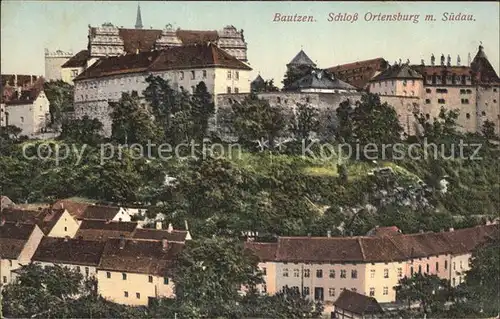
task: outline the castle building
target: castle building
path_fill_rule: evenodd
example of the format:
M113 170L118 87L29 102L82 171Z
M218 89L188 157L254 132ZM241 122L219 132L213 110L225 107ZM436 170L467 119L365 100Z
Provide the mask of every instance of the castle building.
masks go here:
M388 63L385 59L381 58L374 58L376 59L365 60L336 66L325 69L332 73L341 80L342 80L360 89L366 89L368 83L371 79L379 74L383 71L387 69Z
M67 52L60 50L53 51L49 51L49 49L45 49L45 78L49 81L53 81L62 80L62 75L61 71L64 64L73 57L73 52Z
M457 58L457 65L452 65L450 55L446 59L443 54L439 65L435 65L435 57L431 56L431 65L425 65L422 60L421 65L395 64L370 80L368 88L370 92L380 95L382 102L387 102L395 108L406 133L413 136L417 131L416 123L412 113L422 114L431 121L438 116L442 107L448 110L459 110L458 124L463 132L481 132L485 120L495 123L495 133L500 135L500 115L499 92L500 80L498 76L485 55L483 46L480 45L477 53L470 66L460 66L460 57Z
M70 57L66 57L63 52L56 56L52 54L46 56L46 72L50 71L51 79L57 72L58 78L70 83L77 76L101 58L146 52L184 45L212 43L243 62L247 62L247 44L244 38L243 30L238 30L233 26L227 26L220 30L190 30L174 29L172 25L168 24L162 29L143 29L140 6L138 6L135 28L125 28L116 26L111 23L105 23L98 27L88 26L88 41L87 48ZM66 60L61 59L63 54ZM60 69L55 70L56 66Z
M171 86L177 90L185 90L192 93L200 82L204 82L209 93L215 95L223 93L250 93L250 71L252 70L249 66L212 43L177 46L162 50L145 51L127 55L102 58L88 68L84 72L74 79L75 86L74 97L76 119L85 116L98 119L104 124L103 133L108 137L111 133L112 121L110 117L110 111L109 102L117 102L121 97L123 92L129 92L136 91L140 97L147 86L146 78L150 75L159 76L169 81Z

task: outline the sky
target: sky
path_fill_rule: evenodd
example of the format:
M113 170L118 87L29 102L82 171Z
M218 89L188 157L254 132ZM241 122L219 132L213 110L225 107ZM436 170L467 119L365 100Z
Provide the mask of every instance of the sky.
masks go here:
M499 27L500 5L495 2L352 2L348 3L336 2L196 2L140 1L144 28L163 29L169 22L176 28L196 30L220 30L227 25L233 25L238 29L243 29L248 48L248 60L253 69L252 78L259 74L266 79L274 78L275 83L280 83L286 70L286 64L302 49L322 68L367 59L382 57L392 63L400 59L419 64L423 58L427 65L433 52L438 62L441 54L450 54L455 65L457 54L461 56L462 65L467 64L468 52L474 57L481 40L487 56L495 69L499 73ZM44 49L77 52L87 47L88 25L98 26L108 21L118 26L134 28L138 1L35 1L5 0L1 2L1 73L44 74ZM407 22L365 21L365 14L399 14L420 14L418 23ZM313 15L315 22L272 22L277 12L283 15ZM327 22L330 13L358 14L356 22ZM444 12L472 15L475 21L441 21ZM426 14L434 14L436 22L425 21Z

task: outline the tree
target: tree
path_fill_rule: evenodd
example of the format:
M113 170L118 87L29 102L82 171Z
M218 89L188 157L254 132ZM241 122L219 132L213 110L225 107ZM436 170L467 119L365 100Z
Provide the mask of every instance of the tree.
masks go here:
M283 84L283 90L286 91L286 90L290 90L290 86L295 82L305 76L311 73L314 69L313 67L306 65L302 65L300 66L292 67L288 68L284 76L284 78L282 82Z
M472 253L471 268L466 272L465 283L469 304L475 305L478 310L486 315L493 316L498 315L500 307L500 240L499 233L497 232L481 247Z
M447 110L443 107L441 107L440 112L437 118L433 118L433 123L422 114L415 114L417 121L423 129L423 135L430 141L435 141L452 138L458 135L457 126L458 126L457 122L459 114L459 110Z
M449 283L446 279L441 279L435 275L428 275L419 273L415 273L411 278L406 277L399 280L399 285L395 287L397 300L407 302L410 307L412 302L418 302L425 315L429 313L433 310L435 311L444 308L444 303L450 298L450 293L448 289Z
M309 105L305 104L298 104L294 122L292 126L292 132L294 133L295 137L304 140L308 140L313 132L317 132L319 125L318 113L317 109Z
M174 276L176 300L178 304L192 305L192 311L204 318L240 318L242 297L239 292L244 287L255 287L263 281L257 266L258 261L256 257L244 248L242 243L236 239L230 239L214 237L209 239L202 240L194 240L186 243L186 247L179 258L177 267ZM196 317L190 315L185 318Z
M153 144L160 140L163 135L160 128L154 123L152 117L144 106L140 105L140 102L136 92L132 92L132 94L126 93L122 93L122 97L120 98L119 102L111 104L112 108L111 117L113 121L112 126L112 139L119 143L129 144L138 143L145 146L150 140Z
M252 142L265 140L269 141L270 148L273 149L275 145L275 139L281 135L286 130L286 123L285 116L281 108L272 106L266 100L258 98L255 94L251 94L244 99L241 103L236 102L232 105L233 117L232 125L236 133L240 140L248 143Z
M148 86L143 93L145 100L149 103L156 121L162 126L167 134L171 127L171 117L174 111L177 97L177 93L171 86L168 80L164 80L161 76L152 76L152 75L145 79L148 84Z
M103 139L100 133L102 131L103 125L99 120L95 118L91 119L87 116L85 116L81 119L75 119L63 121L62 126L62 130L59 138L68 141L97 146Z
M495 133L495 124L491 121L487 120L483 123L482 132L486 139L493 139L498 138L496 134Z
M212 95L208 93L207 88L204 82L200 82L196 87L192 99L192 106L193 128L193 135L200 141L208 135L209 119L214 115L215 108Z
M336 128L335 135L338 140L344 142L349 142L353 141L353 134L354 136L353 128L353 124L352 113L354 112L354 108L351 103L352 102L348 99L339 104L339 106L336 111L337 118L338 124Z
M69 111L73 109L74 86L65 82L61 80L55 81L49 81L44 83L44 91L50 103L50 110L51 124L57 126L61 124L63 119L63 112Z

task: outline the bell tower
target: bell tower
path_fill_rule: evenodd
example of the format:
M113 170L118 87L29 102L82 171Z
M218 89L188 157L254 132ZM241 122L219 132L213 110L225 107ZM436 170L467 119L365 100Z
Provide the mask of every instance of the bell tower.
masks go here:
M135 28L137 29L141 29L143 28L142 21L141 13L140 4L138 4L136 20Z

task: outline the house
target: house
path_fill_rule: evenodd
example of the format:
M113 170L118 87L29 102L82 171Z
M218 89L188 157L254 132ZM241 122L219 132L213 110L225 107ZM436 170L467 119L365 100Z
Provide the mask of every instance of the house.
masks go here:
M308 299L324 302L325 308L331 307L341 292L346 289L376 298L378 302L389 303L397 300L394 288L402 278L411 276L417 272L433 275L450 281L452 286L456 286L463 282L466 271L470 269L469 261L473 250L492 236L498 236L500 229L498 224L489 224L469 228L436 233L428 232L413 234L402 234L394 230L380 236L333 237L279 237L276 243L266 243L248 242L244 244L259 258L259 267L264 274L264 278L268 293L272 294L286 287L301 290Z
M9 208L3 209L0 215L3 218L7 221L28 223L32 223L38 225L45 235L51 237L67 237L65 236L73 237L76 233L79 227L78 221L70 215L68 211L64 209L59 209L41 208L38 210L27 210L21 209L17 208Z
M81 219L81 217L86 208L93 204L89 203L80 202L64 199L63 200L59 200L55 202L52 206L53 209L66 209L73 217L77 219Z
M356 92L357 89L353 86L347 83L342 81L335 77L331 73L324 70L313 70L309 73L288 86L287 90L291 91L295 91L305 93L335 93Z
M364 89L367 85L370 80L388 67L388 62L384 59L379 57L374 59L358 61L352 63L344 64L328 68L327 71L332 72L335 76L344 81L360 89Z
M40 228L35 224L31 224L16 222L8 222L3 217L0 221L0 276L1 284L9 284L14 278L13 271L29 263L38 246L44 235Z
M333 314L332 318L339 319L359 319L378 318L382 318L383 310L375 298L366 296L362 294L345 289L340 294L336 301L334 302L335 310L332 314Z
M117 303L135 306L146 305L154 298L163 297L169 298L174 296L174 285L172 281L172 273L177 255L182 251L184 244L166 241L135 239L122 237L107 240L98 268L98 292L104 298Z
M31 137L38 135L43 132L50 122L50 114L49 109L50 103L43 90L44 78L39 78L29 87L14 87L11 95L7 97L4 91L10 88L2 89L2 101L4 112L2 123L6 126L12 125L22 129L20 135L24 135Z
M39 244L37 249L32 258L32 262L37 262L43 266L52 265L58 265L78 270L86 278L97 276L97 269L104 247L105 243L67 237L63 238L56 238L44 237Z
M174 229L171 223L168 225L168 229L164 230L162 228L162 222L156 222L156 228L144 228L140 227L136 228L132 235L133 238L141 239L160 240L166 239L170 242L178 242L183 243L188 240L191 240L192 238L188 229L187 222L185 222L186 226L186 230L178 230Z
M119 207L99 205L93 205L95 204L77 202L69 200L59 200L51 206L54 208L62 208L67 209L70 214L75 218L79 220L88 219L110 220L119 221L131 221L131 216L125 208Z
M15 206L15 204L9 197L5 196L0 196L0 209L2 209Z
M82 220L79 228L75 236L75 238L86 240L101 241L105 241L109 238L114 237L118 237L122 236L127 237L131 237L138 225L137 223L133 222L123 222L119 221L86 219Z

